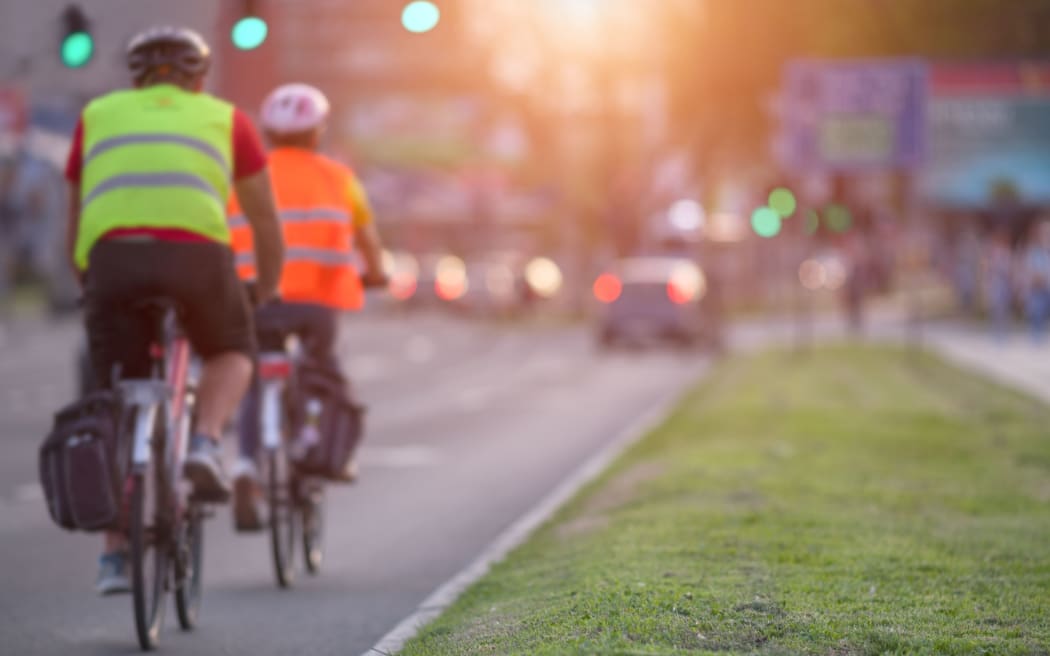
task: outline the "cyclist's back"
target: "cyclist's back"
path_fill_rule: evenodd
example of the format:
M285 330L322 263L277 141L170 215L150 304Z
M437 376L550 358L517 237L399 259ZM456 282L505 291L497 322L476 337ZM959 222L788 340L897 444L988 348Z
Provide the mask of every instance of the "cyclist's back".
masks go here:
M71 256L84 284L85 316L93 369L100 387L110 387L117 371L122 378L148 378L151 327L138 308L143 300L163 296L179 305L183 326L191 343L204 362L194 433L184 470L201 499L219 501L228 494L216 445L224 422L235 407L249 382L255 335L247 300L236 274L224 209L232 185L252 209L251 218L263 254L260 281L263 295L272 292L281 256L280 238L268 183L265 152L249 119L231 105L199 91L210 62L210 51L199 34L182 28L153 28L133 38L126 53L135 88L108 94L89 103L77 124L65 172L72 186L69 236ZM99 581L99 592L125 591L123 536L109 533Z
M294 327L303 342L307 356L316 363L337 366L334 352L339 312L360 310L364 303L363 283L377 284L386 280L381 268L381 246L365 192L351 169L316 152L329 111L328 101L320 91L307 85L291 84L277 88L262 105L261 124L274 149L270 152L270 169L286 250L279 286L280 303L260 308L258 315L260 323L275 322ZM258 489L255 463L258 447L258 386L255 381L241 413L241 454L235 489L235 518L238 528L248 530L260 527L258 504L246 496ZM238 271L243 279L252 279L256 274L253 244L238 199L234 199L229 212L233 247L237 255ZM350 259L355 245L361 250L367 269L363 280Z

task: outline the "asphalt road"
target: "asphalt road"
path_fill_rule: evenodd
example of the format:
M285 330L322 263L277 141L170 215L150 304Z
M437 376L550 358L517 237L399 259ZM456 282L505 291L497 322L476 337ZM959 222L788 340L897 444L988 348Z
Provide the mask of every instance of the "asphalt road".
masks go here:
M704 362L700 356L675 352L597 354L584 328L518 327L472 324L434 316L396 319L372 317L348 321L342 340L345 363L370 408L361 482L329 493L327 559L319 578L300 577L294 590L280 590L274 585L266 535L234 535L227 508L207 524L204 604L200 628L191 634L179 633L170 606L161 648L165 654L355 654L363 652L588 457L651 406L698 377ZM100 599L92 591L100 540L97 536L65 533L49 522L36 479L36 449L50 422L50 412L72 396L77 325L23 326L0 341L0 654L117 654L137 651L129 596Z

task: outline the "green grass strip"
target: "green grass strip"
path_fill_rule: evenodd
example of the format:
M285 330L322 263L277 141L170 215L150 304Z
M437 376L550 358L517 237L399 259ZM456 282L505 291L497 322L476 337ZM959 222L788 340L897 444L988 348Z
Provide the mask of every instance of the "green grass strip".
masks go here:
M903 654L1050 654L1050 412L1033 400L965 374L929 356L887 348L835 347L800 356L780 352L726 361L657 429L406 646L404 655L487 654L810 654L824 656Z

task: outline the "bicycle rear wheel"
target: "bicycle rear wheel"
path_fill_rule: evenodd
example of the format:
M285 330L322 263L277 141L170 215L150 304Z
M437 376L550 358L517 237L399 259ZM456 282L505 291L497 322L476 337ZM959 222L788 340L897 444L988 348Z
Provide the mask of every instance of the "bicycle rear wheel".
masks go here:
M166 585L169 566L169 551L168 524L166 504L168 499L163 475L154 458L146 470L132 475L129 534L132 575L133 607L138 641L143 650L151 650L157 646L164 615Z
M275 575L279 587L289 587L293 584L295 576L294 553L297 535L297 512L293 496L291 467L282 448L268 451L267 458L268 480L268 498L270 517L271 544Z
M202 595L203 530L204 510L198 503L191 500L181 523L179 540L177 545L179 556L176 562L175 598L177 614L180 626L184 630L192 630L197 624Z
M302 538L305 564L307 572L312 575L316 575L319 571L324 558L323 538L324 532L325 492L322 482L313 480L302 480L299 486L300 497L297 504L302 514Z

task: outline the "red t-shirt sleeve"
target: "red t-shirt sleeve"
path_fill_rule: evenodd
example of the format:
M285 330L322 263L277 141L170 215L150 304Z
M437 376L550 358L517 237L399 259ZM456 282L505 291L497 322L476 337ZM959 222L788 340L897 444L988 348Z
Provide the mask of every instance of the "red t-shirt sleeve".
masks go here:
M82 118L78 118L73 134L65 170L65 176L68 181L74 184L80 184L83 161L83 122Z
M233 118L233 178L237 180L257 174L265 168L267 164L266 152L261 139L250 118L239 109L235 108Z

